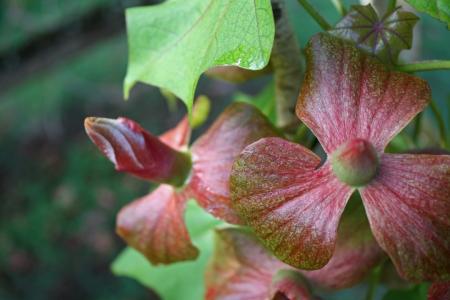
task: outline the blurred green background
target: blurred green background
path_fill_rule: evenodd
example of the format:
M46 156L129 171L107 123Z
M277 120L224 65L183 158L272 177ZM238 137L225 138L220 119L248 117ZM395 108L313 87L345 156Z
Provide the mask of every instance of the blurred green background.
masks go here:
M115 172L112 165L100 155L84 134L83 119L87 116L128 117L136 120L155 133L160 133L174 125L185 111L181 104L171 108L156 88L140 85L133 89L129 102L122 99L122 81L126 72L127 50L123 11L128 6L153 3L158 1L94 0L1 0L0 5L0 260L0 299L153 299L152 293L132 280L113 276L109 264L126 245L114 235L115 214L124 204L146 193L149 187L145 182ZM209 119L210 123L238 91L253 94L262 89L269 79L265 78L242 85L234 85L202 78L197 92L212 98L213 108ZM449 59L450 35L443 24L422 15L420 58ZM448 70L420 75L431 81L434 97L445 115L448 129L450 85ZM301 9L295 0L288 0L290 16L303 46L311 35L321 29ZM332 23L340 18L329 0L320 0L313 3ZM197 130L196 135L205 128L207 124ZM430 120L430 131L435 127Z

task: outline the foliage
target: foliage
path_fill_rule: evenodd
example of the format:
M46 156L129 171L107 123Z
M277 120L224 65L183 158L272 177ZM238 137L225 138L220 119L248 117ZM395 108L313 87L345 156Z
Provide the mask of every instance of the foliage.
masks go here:
M201 299L204 293L204 270L207 262L212 253L213 245L213 233L212 229L223 223L207 213L193 201L189 201L187 206L185 218L187 226L193 242L200 249L200 255L195 261L180 262L165 266L156 266L149 263L142 254L130 248L125 249L119 256L112 265L113 272L118 275L132 277L148 287L154 289L164 299L182 299L188 295L194 299Z
M450 1L446 0L405 0L412 6L419 11L425 12L438 19L446 23L450 30Z
M156 6L127 9L127 23L129 46L130 52L128 69L124 84L125 96L128 97L129 92L136 82L140 81L169 90L184 101L189 111L191 110L196 86L200 75L209 68L222 65L234 65L244 68L254 70L262 69L268 62L272 45L274 33L273 18L269 0L244 1L226 0L196 0L187 2L183 0L171 0Z

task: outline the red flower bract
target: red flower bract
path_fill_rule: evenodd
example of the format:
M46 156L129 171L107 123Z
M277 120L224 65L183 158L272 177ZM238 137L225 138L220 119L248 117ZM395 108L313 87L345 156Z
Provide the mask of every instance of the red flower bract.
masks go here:
M315 299L311 294L304 278L299 272L284 264L275 258L261 246L255 237L241 229L231 228L216 231L216 242L214 254L207 268L205 276L206 293L205 300L236 299L252 299L256 300L271 299L282 299L293 300L298 299L311 300Z
M120 211L117 220L117 232L128 244L141 252L153 263L168 263L197 258L198 251L191 241L184 220L185 202L191 197L196 198L200 205L217 217L232 223L241 222L230 207L228 181L233 161L245 146L263 137L278 135L267 119L253 106L241 103L235 103L228 107L205 134L201 136L188 153L187 149L190 133L190 129L186 118L182 120L178 126L159 137L155 137L133 121L122 118L115 120L99 118L87 118L85 122L87 133L100 150L115 164L118 170L125 171L151 181L163 183L150 194L129 204Z
M450 155L396 155L383 153L386 145L430 100L430 89L425 81L407 74L389 71L380 63L363 53L350 43L326 34L320 34L312 38L307 48L307 72L297 104L297 115L314 132L330 159L321 165L320 158L304 147L278 138L265 138L246 147L233 166L230 182L233 206L245 222L253 228L258 237L283 261L298 268L315 269L323 267L332 257L335 246L339 221L350 195L358 188L375 238L393 261L400 275L410 280L446 280L450 278L450 188ZM362 174L367 167L375 171L360 184L343 180L358 171ZM337 158L342 171L336 172L334 163ZM342 147L349 147L344 149L345 157L339 152Z

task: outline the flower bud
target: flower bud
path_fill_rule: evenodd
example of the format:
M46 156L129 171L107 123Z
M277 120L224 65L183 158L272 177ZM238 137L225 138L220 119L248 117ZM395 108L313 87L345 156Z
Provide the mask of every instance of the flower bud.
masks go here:
M377 154L375 148L369 142L362 139L354 139L340 146L332 155L331 159L333 171L339 180L351 186L356 187L366 186L376 175L379 163Z
M134 175L154 182L170 184L174 186L179 186L183 185L190 172L192 163L189 154L175 150L163 142L158 138L150 134L134 121L124 118L113 119L89 117L85 119L85 128L88 135L106 157L113 163L118 171L124 171Z

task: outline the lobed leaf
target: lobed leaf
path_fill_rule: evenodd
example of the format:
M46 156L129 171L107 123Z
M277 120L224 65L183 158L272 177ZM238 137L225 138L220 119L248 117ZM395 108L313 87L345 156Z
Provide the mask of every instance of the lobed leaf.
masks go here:
M200 75L209 68L216 66L231 65L253 70L263 69L268 63L274 37L274 23L271 7L269 0L242 1L236 0L170 0L158 5L128 9L126 13L127 31L129 47L129 63L124 85L125 96L127 97L131 88L139 81L166 89L171 91L185 103L190 112L195 90Z

